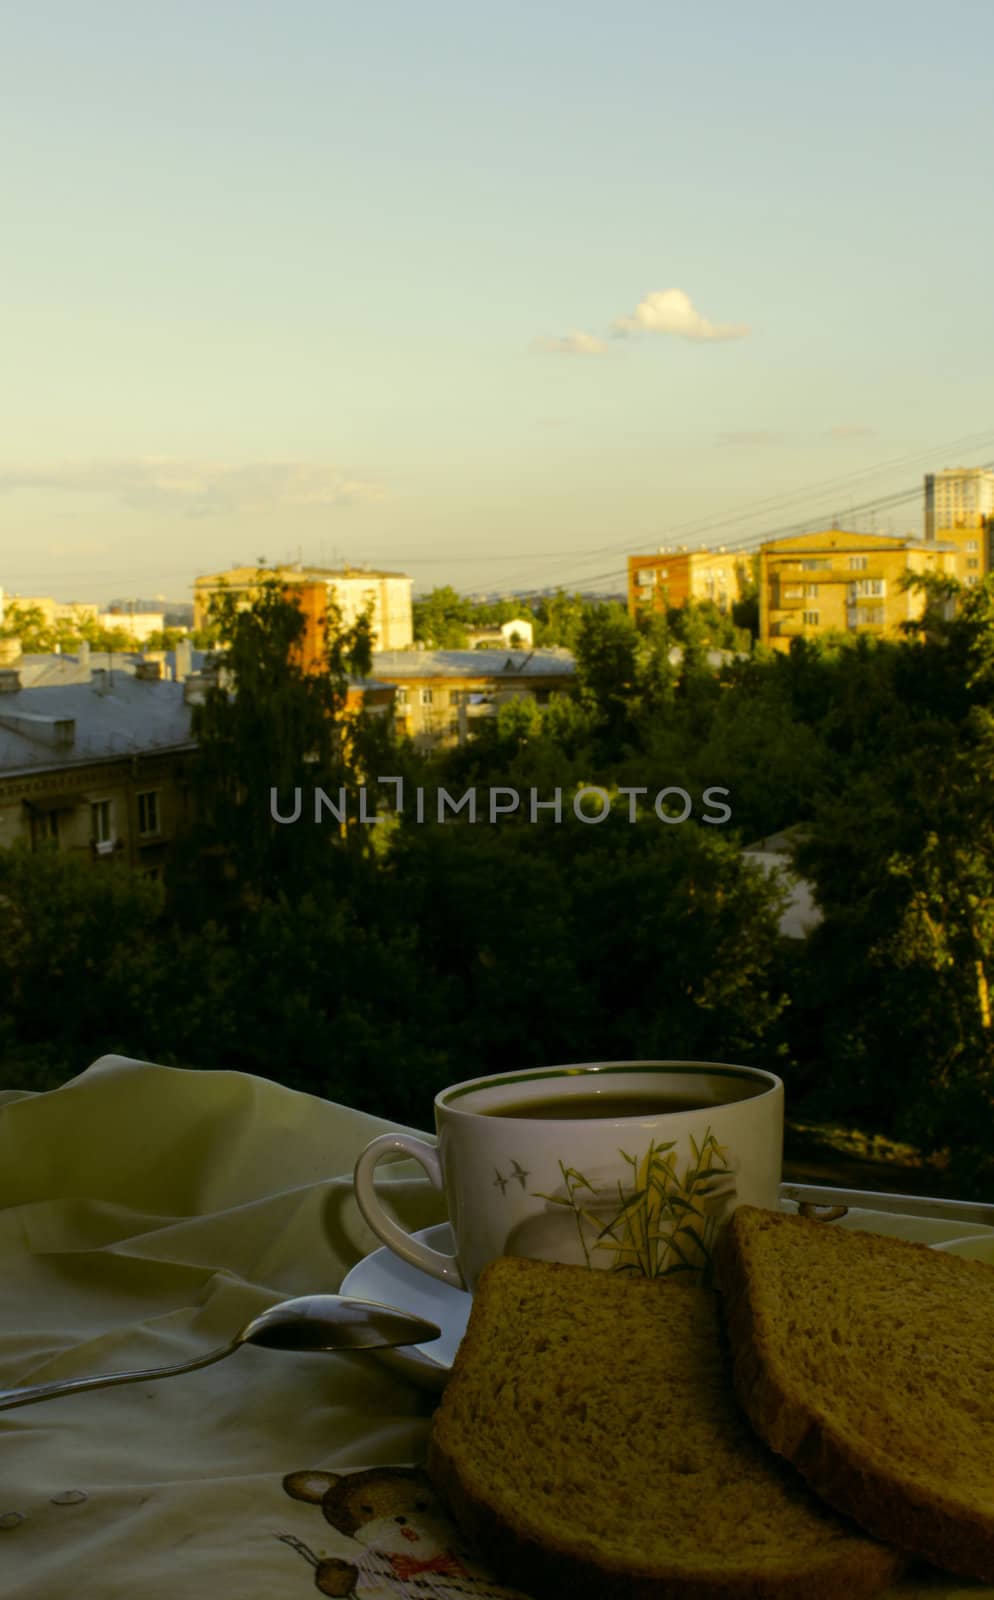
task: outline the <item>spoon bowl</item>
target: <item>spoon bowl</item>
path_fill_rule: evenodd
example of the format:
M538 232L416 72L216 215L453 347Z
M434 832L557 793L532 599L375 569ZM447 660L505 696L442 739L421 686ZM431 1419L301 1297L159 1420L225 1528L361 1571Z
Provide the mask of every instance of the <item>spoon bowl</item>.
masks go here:
M304 1352L351 1351L396 1347L425 1343L440 1337L441 1330L431 1322L388 1305L336 1295L315 1295L295 1298L275 1304L252 1318L227 1345L185 1362L148 1369L125 1371L0 1391L0 1411L80 1391L183 1374L217 1362L249 1342L265 1348Z

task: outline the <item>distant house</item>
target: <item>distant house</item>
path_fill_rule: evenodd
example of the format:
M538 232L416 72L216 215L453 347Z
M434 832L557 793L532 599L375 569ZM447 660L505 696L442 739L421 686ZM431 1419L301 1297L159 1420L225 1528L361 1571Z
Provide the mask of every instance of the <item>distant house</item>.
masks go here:
M571 653L560 648L534 651L451 650L382 652L374 654L371 677L394 685L397 730L425 747L444 742L465 741L477 721L494 716L500 704L523 695L543 704L553 693L567 691L575 680L575 662Z
M510 620L496 627L468 631L467 637L468 645L470 649L492 648L532 648L534 633L532 620L519 617Z
M372 614L373 649L406 649L413 640L411 578L403 573L362 568L329 568L309 566L299 562L266 568L244 566L197 577L194 584L194 628L202 628L209 620L212 599L225 592L233 594L239 607L249 607L260 592L260 579L277 580L287 595L296 598L304 615L303 664L306 671L319 664L324 644L324 630L329 602L338 608L345 626L351 626L368 606Z
M789 891L789 900L779 922L779 931L783 937L803 939L824 920L822 912L815 899L813 887L798 875L794 866L795 851L803 836L803 827L795 826L753 843L744 850L744 855L768 874L778 873Z
M163 612L154 613L113 610L99 613L96 620L99 627L109 632L122 631L139 644L143 643L155 634L161 634L165 627L165 616Z
M198 696L198 677L182 683L162 681L151 663L129 671L87 667L83 678L77 664L76 680L26 686L17 667L0 670L0 848L22 840L39 849L43 844L100 861L122 860L151 876L159 876L171 841L189 811L187 768L195 746L190 733L191 705Z

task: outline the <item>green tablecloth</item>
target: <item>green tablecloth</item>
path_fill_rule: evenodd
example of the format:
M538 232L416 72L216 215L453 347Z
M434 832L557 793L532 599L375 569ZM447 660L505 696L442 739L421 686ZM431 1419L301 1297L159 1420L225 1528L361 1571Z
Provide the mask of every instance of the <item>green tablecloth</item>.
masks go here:
M106 1056L73 1081L48 1094L0 1093L0 1385L10 1386L183 1360L225 1343L250 1315L287 1295L335 1291L347 1269L378 1244L358 1214L350 1186L353 1162L366 1141L394 1124L239 1073L185 1071ZM178 1378L88 1393L0 1414L0 1595L9 1600L289 1600L315 1594L437 1596L506 1594L461 1555L459 1539L442 1523L417 1550L341 1531L323 1516L319 1498L340 1473L421 1462L434 1400L368 1355L300 1356L248 1347L215 1366ZM443 1221L443 1204L414 1162L383 1165L378 1182L396 1217L411 1229ZM369 1481L385 1527L405 1481L386 1472ZM942 1582L937 1586L906 1585L901 1594L993 1596L994 1590ZM300 1495L291 1498L283 1478L295 1472Z

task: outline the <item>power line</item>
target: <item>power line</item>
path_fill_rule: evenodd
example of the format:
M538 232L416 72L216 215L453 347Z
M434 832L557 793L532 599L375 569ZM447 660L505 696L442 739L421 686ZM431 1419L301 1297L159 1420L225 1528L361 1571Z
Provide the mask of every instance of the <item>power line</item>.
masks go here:
M773 540L794 536L809 530L812 522L824 526L829 516L828 512L806 517L796 522L728 542L722 548L725 552L746 554L758 550L763 544ZM879 497L848 508L848 516L853 517L886 509L918 499L921 494L921 486L917 486ZM625 568L614 568L604 573L577 575L560 581L559 587L584 584L588 586L607 582L621 575L627 580L627 562ZM992 470L994 461L980 463L981 470ZM531 594L539 591L519 589L507 593Z
M908 454L874 466L835 476L800 490L794 490L750 502L735 511L718 517L697 518L671 526L656 535L652 547L633 548L630 540L624 544L614 543L591 552L575 553L572 559L582 562L603 555L654 553L661 542L669 543L681 535L712 534L728 526L736 525L774 509L785 509L825 490L841 488L860 478L872 477L922 459L933 459L941 453L978 448L984 443L994 439L994 432L988 429ZM920 486L912 490L900 492L903 498L912 499L921 493ZM825 514L820 512L800 523L791 524L789 532ZM745 535L741 541L731 541L729 548L748 543L753 536ZM767 531L756 542L771 536ZM848 507L850 513L858 508ZM584 581L600 581L592 578Z

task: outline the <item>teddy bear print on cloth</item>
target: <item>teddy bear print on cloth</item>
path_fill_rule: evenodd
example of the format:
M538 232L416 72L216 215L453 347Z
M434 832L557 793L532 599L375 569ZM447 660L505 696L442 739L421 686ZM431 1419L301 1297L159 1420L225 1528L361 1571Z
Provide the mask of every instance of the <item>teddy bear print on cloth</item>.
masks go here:
M306 1559L314 1571L314 1582L319 1593L343 1600L379 1600L383 1597L417 1600L528 1600L520 1591L499 1587L471 1556L456 1528L447 1518L426 1475L416 1468L384 1467L345 1474L314 1471L290 1472L282 1482L291 1498L320 1506L326 1522L354 1544L348 1555L318 1555L292 1534L277 1536Z

